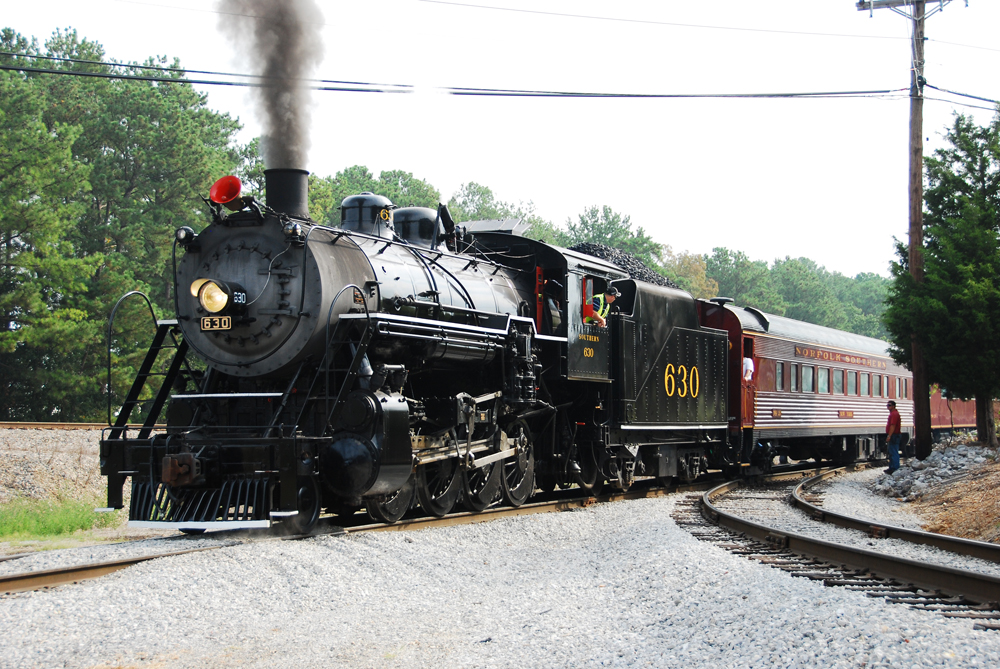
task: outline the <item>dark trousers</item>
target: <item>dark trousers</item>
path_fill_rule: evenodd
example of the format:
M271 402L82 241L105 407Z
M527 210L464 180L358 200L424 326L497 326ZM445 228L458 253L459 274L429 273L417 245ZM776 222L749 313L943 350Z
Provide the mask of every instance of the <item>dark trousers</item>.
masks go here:
M888 440L889 461L890 459L889 469L896 470L900 467L900 455L899 451L900 433L894 433Z

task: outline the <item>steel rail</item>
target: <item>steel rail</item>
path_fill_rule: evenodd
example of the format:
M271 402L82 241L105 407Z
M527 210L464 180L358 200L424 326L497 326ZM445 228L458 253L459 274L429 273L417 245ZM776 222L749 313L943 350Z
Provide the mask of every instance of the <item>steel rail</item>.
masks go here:
M0 422L0 429L47 429L78 430L99 430L110 426L106 423L70 423L48 422L18 422ZM127 427L131 429L138 429L144 426L141 424L129 424ZM159 429L165 428L166 424L158 424L153 427Z
M909 529L852 517L823 509L811 503L802 496L803 492L825 481L844 473L844 468L839 468L824 473L804 481L794 488L790 501L792 505L802 510L816 520L864 532L874 538L895 538L913 543L932 546L964 556L1000 563L1000 545L991 543L918 530Z
M701 512L708 521L790 552L811 557L834 564L867 571L877 576L912 584L925 590L940 591L963 597L970 602L988 604L1000 603L1000 578L943 566L929 564L863 549L845 546L770 527L743 519L719 509L712 504L713 499L739 488L741 481L731 481L703 493Z
M498 507L479 512L460 512L440 518L428 517L405 519L393 524L368 524L344 527L331 523L332 517L320 518L321 529L305 534L278 536L276 540L298 540L327 535L333 536L373 532L414 531L432 528L474 524L504 518L570 510L602 503L660 497L676 493L705 491L714 486L714 481L697 481L668 486L645 486L640 484L625 492L613 492L598 496L566 497L525 504L518 507ZM50 570L18 573L0 577L0 593L13 593L63 585L100 577L144 561L242 544L238 539L222 545L161 553L134 558L80 565ZM216 536L234 538L241 535L261 536L258 532L240 529L212 532ZM803 472L796 470L770 475L767 480L778 480L801 477ZM8 556L0 560L27 557L31 553Z
M516 508L500 507L477 513L462 512L441 518L426 517L404 520L394 524L370 524L346 527L329 524L330 518L324 518L320 521L331 528L304 534L277 536L275 540L298 540L327 535L333 536L384 531L411 531L439 527L473 524L503 518L583 508L598 503L660 497L677 492L692 492L705 490L712 486L713 482L697 482L671 487L641 488L594 497L565 498L522 505ZM86 564L41 571L33 571L0 576L0 595L58 586L96 578L131 566L144 561L237 545L243 542L236 540L222 545L175 551L119 560ZM247 529L212 533L220 535L248 534ZM10 558L27 557L21 554ZM248 532L256 537L260 534Z
M222 548L232 544L197 548L149 555L112 561L101 562L54 569L24 572L0 576L0 593L7 594L58 586L96 578L150 560Z

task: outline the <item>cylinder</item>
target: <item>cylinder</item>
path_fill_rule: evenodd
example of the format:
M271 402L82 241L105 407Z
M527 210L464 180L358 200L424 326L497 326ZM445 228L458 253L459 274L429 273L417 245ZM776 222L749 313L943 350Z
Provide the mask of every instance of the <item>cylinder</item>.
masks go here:
M299 218L309 219L308 198L308 180L309 172L305 170L289 168L276 168L264 170L267 205L275 211Z

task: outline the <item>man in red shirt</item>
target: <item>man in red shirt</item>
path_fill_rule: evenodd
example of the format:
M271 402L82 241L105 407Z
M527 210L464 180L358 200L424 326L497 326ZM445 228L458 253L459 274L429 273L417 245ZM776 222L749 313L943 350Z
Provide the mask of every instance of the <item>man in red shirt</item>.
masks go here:
M899 452L899 445L901 433L901 420L900 415L896 409L896 403L890 400L887 404L889 415L886 427L886 437L889 453L890 464L889 468L884 471L888 474L892 474L900 467Z

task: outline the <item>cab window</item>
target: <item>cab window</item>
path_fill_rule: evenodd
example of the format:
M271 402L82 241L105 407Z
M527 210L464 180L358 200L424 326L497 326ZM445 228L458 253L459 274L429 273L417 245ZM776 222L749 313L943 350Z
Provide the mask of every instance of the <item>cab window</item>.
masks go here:
M594 310L592 303L594 296L594 279L590 277L585 277L583 281L582 310L582 315L584 319L593 317Z

